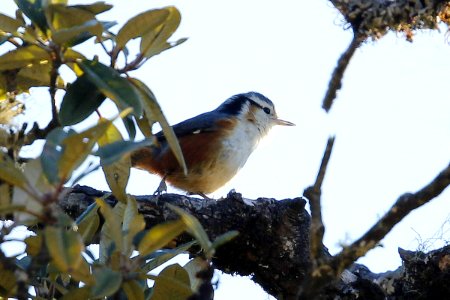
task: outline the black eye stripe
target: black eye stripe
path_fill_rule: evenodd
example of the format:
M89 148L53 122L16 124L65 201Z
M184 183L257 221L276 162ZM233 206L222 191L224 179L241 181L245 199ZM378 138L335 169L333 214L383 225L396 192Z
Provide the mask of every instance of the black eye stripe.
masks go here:
M248 98L247 98L251 104L252 104L262 109L266 114L270 114L271 112L270 108L266 107L264 107L258 103Z

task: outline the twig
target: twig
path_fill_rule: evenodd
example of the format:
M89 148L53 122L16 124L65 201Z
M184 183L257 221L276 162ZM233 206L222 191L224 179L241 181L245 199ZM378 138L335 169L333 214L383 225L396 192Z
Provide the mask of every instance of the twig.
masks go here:
M46 127L41 129L36 122L33 125L32 129L24 136L23 141L23 145L30 145L35 141L39 139L45 139L49 132L55 128L59 126L60 125L52 120L51 120Z
M55 123L58 125L60 124L59 119L56 103L57 79L59 75L59 69L62 64L62 58L61 60L60 50L59 46L55 45L52 45L52 51L51 55L52 59L52 67L50 71L50 82L49 91L51 99L52 114L52 118L51 123Z
M346 268L359 258L365 255L368 251L376 246L392 229L398 223L413 210L429 202L443 192L450 184L450 164L442 171L441 171L435 179L416 193L407 193L399 197L396 202L384 216L368 231L364 235L349 246L344 248L341 252L332 259L331 264L336 273L339 274Z
M342 81L344 73L348 65L356 50L361 44L365 39L355 33L354 36L350 44L343 54L341 55L333 72L329 84L328 89L326 93L323 101L322 108L327 112L330 110L334 100L336 98L337 92L342 86Z
M310 233L311 231L310 242L310 252L313 263L317 260L323 258L323 237L325 229L323 224L321 212L321 205L320 201L321 195L321 187L326 173L327 167L332 151L334 143L335 137L330 137L328 141L314 185L307 188L304 192L304 196L309 199L310 203L311 213L311 226Z

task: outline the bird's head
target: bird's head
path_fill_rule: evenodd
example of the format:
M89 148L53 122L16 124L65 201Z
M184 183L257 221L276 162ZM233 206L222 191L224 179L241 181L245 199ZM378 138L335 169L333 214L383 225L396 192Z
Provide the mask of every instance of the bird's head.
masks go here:
M229 114L236 117L243 122L248 122L256 126L260 132L262 136L266 134L273 125L294 126L295 124L278 118L275 109L273 102L262 94L255 92L250 92L234 95L217 108L218 111Z

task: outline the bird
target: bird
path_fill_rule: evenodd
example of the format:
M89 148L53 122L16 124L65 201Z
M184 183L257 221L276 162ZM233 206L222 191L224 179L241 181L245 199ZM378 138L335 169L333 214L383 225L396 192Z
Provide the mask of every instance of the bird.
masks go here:
M136 150L131 153L131 163L134 168L144 170L162 177L162 181L157 191L159 193L161 188L166 189L165 182L181 190L208 198L206 195L215 191L227 183L242 168L260 140L265 136L274 125L292 126L296 124L278 118L272 100L257 92L248 92L232 96L215 109L186 120L172 126L174 132L179 142L188 171L186 175L172 152L162 131L155 134L156 143Z

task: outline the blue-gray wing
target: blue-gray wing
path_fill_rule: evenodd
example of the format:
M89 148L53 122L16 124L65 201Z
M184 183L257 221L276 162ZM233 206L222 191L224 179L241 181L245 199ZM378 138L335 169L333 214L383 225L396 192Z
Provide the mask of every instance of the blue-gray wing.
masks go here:
M193 134L198 134L204 132L210 132L218 130L217 122L226 117L226 114L211 111L194 117L181 122L172 126L175 134L178 138ZM159 132L154 135L160 143L167 141L162 131Z

